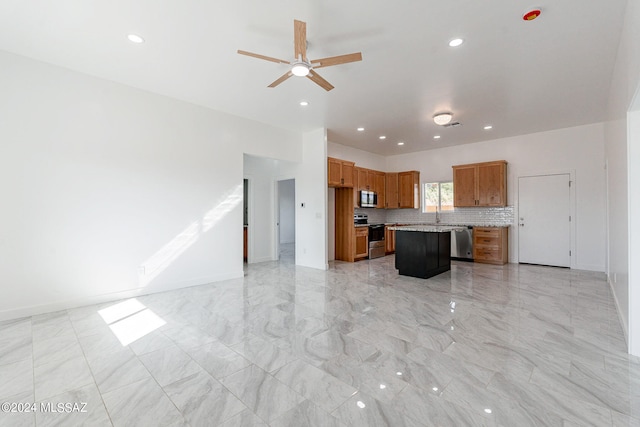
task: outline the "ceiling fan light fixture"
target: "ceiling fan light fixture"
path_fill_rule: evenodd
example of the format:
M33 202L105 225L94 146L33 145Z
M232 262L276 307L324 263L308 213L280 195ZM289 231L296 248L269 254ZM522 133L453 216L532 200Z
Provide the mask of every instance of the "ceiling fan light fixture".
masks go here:
M310 70L310 69L309 65L303 62L295 62L292 67L291 70L292 74L296 76L303 77L307 76L309 74Z
M439 113L434 116L433 119L436 124L439 125L443 126L451 122L453 116L452 113Z

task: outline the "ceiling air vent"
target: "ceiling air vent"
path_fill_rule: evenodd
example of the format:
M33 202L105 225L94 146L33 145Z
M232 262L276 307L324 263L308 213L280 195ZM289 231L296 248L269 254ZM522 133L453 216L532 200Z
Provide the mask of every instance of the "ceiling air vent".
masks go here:
M461 123L459 122L452 122L443 126L444 127L457 127L461 126Z

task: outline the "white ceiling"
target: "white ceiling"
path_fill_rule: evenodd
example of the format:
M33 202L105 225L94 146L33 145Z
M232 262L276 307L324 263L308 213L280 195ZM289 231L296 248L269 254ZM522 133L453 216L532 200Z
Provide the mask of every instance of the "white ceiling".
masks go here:
M627 0L572 0L537 2L514 0L403 0L394 2L386 0L281 0L277 2L260 0L120 0L98 1L76 0L4 0L0 2L0 49L147 90L297 131L327 127L330 141L385 155L398 154L603 121ZM319 74L336 87L328 93L306 78L292 78L273 89L266 86L287 71L286 66L236 54L240 49L289 60L293 58L293 19L307 21L308 55L311 59L362 51L363 61L322 69ZM443 129L432 122L432 116L443 109L452 111L462 127ZM533 6L541 6L544 12L536 21L524 22L520 16ZM142 46L130 43L125 36L135 32L147 40ZM459 48L449 48L449 39L462 36L466 42ZM485 123L495 126L491 131L482 130ZM311 104L304 108L298 104L303 99Z

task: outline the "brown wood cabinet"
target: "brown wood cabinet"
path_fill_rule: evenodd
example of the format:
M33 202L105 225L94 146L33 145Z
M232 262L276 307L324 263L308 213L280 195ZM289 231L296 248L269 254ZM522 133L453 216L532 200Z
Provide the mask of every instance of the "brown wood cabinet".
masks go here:
M351 188L335 188L335 259L350 262L354 262L355 246L355 230L353 218L354 210L354 199L353 194L355 190Z
M418 209L420 206L420 191L419 172L417 171L398 172L398 184L399 204L399 208L409 208Z
M375 181L374 191L376 191L377 195L377 208L384 208L386 205L386 190L385 179L386 173L378 171L374 171Z
M358 190L373 191L379 192L378 178L381 174L384 178L384 172L358 167L355 167L354 182L354 187L358 189Z
M355 163L339 159L328 157L328 186L331 187L343 188L341 187L352 188L354 185L353 178L354 174L353 174Z
M474 227L473 232L473 254L475 262L494 264L506 264L508 261L508 227Z
M394 172L390 173L385 173L385 208L394 209L399 207L399 196L398 189L399 191L398 180L398 173Z
M354 169L356 172L354 180L355 187L360 191L367 191L371 189L369 174L369 170L365 168L355 167Z
M499 161L453 166L454 202L454 207L491 206L506 206L507 199L506 188L506 161L501 160Z
M248 259L248 227L244 225L243 230L243 260L246 262Z
M390 254L395 252L395 230L391 230L390 231L389 226L385 226L385 252L386 254Z
M368 227L355 227L355 231L354 236L355 242L354 249L355 247L354 259L368 258L368 251L369 247L368 243Z
M354 194L354 201L356 208L359 203L359 191L373 191L377 193L378 201L376 208L385 208L385 173L380 171L357 167L354 167L354 171L353 176L355 193Z

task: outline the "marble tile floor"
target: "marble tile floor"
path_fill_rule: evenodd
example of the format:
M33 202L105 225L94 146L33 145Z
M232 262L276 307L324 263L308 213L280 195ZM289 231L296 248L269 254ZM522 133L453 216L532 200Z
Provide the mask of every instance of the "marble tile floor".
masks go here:
M393 256L355 263L333 262L327 272L294 266L292 249L280 261L247 265L244 278L0 323L0 402L35 404L36 412L0 412L0 426L436 426L640 426L640 359L628 355L610 290L602 273L521 265L492 266L454 261L451 271L427 280L397 276ZM85 412L42 410L60 403L86 403Z

